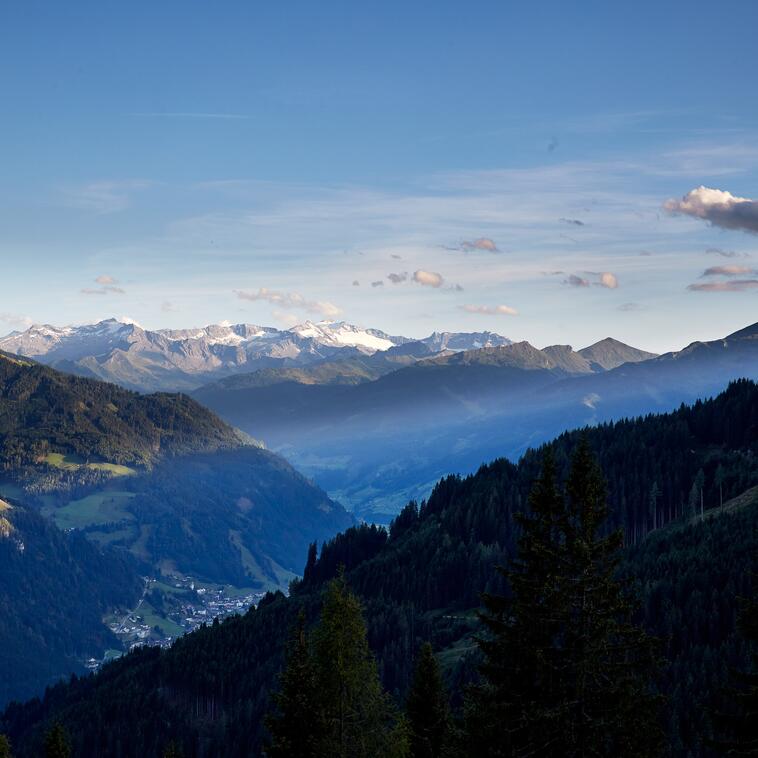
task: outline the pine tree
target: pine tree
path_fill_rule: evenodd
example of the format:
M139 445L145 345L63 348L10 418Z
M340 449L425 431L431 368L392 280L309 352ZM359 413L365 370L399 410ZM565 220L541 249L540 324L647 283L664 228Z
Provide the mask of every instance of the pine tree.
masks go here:
M655 755L659 752L662 736L657 718L659 701L651 692L651 675L657 662L652 643L642 630L631 623L634 606L617 577L622 536L619 530L603 536L601 530L608 516L606 488L600 469L590 450L587 440L583 438L577 448L566 485L567 507L565 542L567 561L563 584L569 612L562 634L560 658L565 689L563 707L566 747L562 755L633 756Z
M408 756L408 743L405 726L380 683L375 660L368 645L366 628L360 602L348 589L343 572L327 586L321 619L314 636L314 645L318 698L321 703L326 733L319 745L319 755L341 758L363 758Z
M317 687L316 674L309 647L305 626L305 615L301 612L291 635L286 658L286 667L280 678L279 692L273 697L276 710L267 717L266 725L271 735L271 741L266 752L272 758L316 758L319 754L319 745L325 736L321 707L321 697Z
M473 691L467 705L468 748L482 756L642 756L655 754L661 737L656 721L657 700L651 695L647 677L655 660L650 640L630 622L632 607L616 577L621 532L603 536L601 530L607 517L605 485L585 439L574 454L564 497L559 493L552 455L546 453L541 474L529 498L529 514L521 516L518 555L507 568L498 568L510 584L511 596L486 596L482 620L490 635L479 643L485 659L481 669L486 683Z
M407 700L406 710L410 735L411 755L415 758L438 758L444 755L448 744L451 730L451 718L447 696L438 664L431 646L428 642L422 645L413 680Z
M11 748L10 743L8 739L4 734L0 734L0 758L12 758Z
M44 742L45 758L71 758L71 748L67 732L63 726L57 721L45 734Z

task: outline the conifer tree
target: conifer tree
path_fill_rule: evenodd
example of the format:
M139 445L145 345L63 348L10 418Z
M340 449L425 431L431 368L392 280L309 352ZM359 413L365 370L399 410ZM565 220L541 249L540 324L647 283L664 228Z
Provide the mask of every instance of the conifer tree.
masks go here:
M45 758L71 758L71 747L67 732L63 726L57 721L45 734L44 742Z
M11 748L10 743L8 739L4 734L0 734L0 758L12 758Z
M271 741L266 751L271 758L317 758L319 746L325 735L321 707L321 697L317 687L316 674L309 647L305 624L305 615L301 612L291 635L286 657L286 667L280 678L279 692L273 696L276 711L267 717L266 725L271 735Z
M327 586L321 619L314 636L314 648L317 684L326 733L319 745L319 755L341 758L372 758L379 756L390 758L408 755L408 742L405 725L380 683L375 660L368 645L366 628L360 602L348 589L343 572Z
M508 580L511 596L486 596L482 619L490 635L479 643L485 659L482 668L485 684L474 690L467 706L469 749L486 756L643 756L656 754L661 735L656 720L657 700L650 692L649 677L655 658L652 645L644 633L629 622L633 608L616 576L622 533L601 534L607 515L605 485L585 439L575 451L564 497L559 492L552 455L546 453L541 474L531 493L528 514L521 516L518 555L507 568L498 569Z
M410 735L411 755L415 758L438 758L444 755L448 744L451 730L451 718L447 695L437 660L434 655L431 645L427 642L422 645L413 680L407 700L406 710Z

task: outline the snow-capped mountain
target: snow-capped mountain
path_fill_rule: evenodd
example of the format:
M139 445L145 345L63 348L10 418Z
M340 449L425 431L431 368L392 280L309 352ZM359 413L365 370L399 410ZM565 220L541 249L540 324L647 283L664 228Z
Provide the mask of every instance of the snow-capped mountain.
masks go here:
M172 390L191 390L213 379L263 368L299 367L321 361L363 356L395 349L422 357L446 351L466 350L509 344L510 340L492 333L435 333L421 341L340 322L306 322L286 330L249 324L218 324L195 329L166 329L150 331L128 320L108 319L95 324L59 327L48 325L34 325L22 332L14 332L0 340L0 350L25 356L67 371L110 381L141 391Z

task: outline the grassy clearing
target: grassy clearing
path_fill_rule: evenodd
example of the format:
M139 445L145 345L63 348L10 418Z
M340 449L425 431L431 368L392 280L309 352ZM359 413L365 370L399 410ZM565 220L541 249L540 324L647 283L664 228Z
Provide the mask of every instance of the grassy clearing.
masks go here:
M42 460L49 465L56 468L69 471L77 470L83 467L89 469L108 472L113 476L131 476L138 472L134 469L123 465L105 462L91 463L86 462L80 457L72 454L50 453Z
M51 515L59 527L63 529L78 528L133 520L134 516L124 508L128 500L134 497L134 493L118 491L107 491L89 495L81 499L72 501L66 505L53 511Z
M157 626L163 634L174 637L178 637L183 635L185 630L177 624L161 615L151 606L149 602L144 602L136 613L143 618L144 622L152 628Z

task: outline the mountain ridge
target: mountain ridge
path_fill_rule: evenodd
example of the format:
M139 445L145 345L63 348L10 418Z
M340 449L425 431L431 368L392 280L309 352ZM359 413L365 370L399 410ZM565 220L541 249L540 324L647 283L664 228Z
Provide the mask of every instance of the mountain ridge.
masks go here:
M212 379L264 368L289 368L306 366L320 361L367 356L393 349L404 355L459 350L480 346L509 344L511 340L491 332L467 333L436 332L421 340L388 334L378 329L367 329L343 322L305 322L286 330L249 324L218 324L196 329L172 329L146 330L136 323L109 319L91 325L58 327L47 325L33 325L23 332L15 331L0 340L0 350L31 358L59 369L118 383L128 388L143 391L195 389Z

